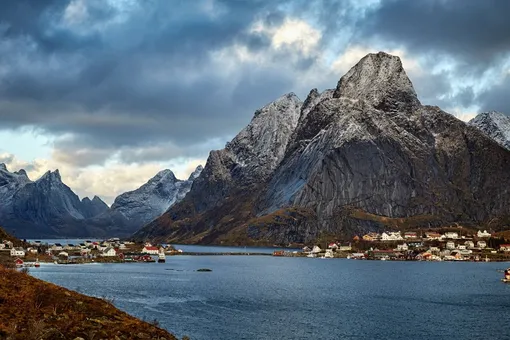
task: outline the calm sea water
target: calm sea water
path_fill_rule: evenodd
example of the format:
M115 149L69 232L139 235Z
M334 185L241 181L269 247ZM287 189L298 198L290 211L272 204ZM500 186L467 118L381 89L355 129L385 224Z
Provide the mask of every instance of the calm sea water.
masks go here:
M496 271L510 265L506 263L449 263L362 261L335 259L281 258L265 256L167 256L167 263L67 265L44 265L40 268L30 270L33 276L92 296L112 298L117 307L147 321L158 320L163 327L180 337L187 335L196 340L209 339L471 339L480 337L494 339L510 339L510 286L499 281L503 274ZM195 272L200 268L211 268L213 272Z

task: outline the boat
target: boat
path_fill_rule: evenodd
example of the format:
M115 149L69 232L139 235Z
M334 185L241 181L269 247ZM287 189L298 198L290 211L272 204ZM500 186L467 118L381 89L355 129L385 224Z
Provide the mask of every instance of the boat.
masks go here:
M165 253L164 252L160 252L158 255L158 261L156 262L161 263L165 263L166 259Z
M37 258L34 264L35 269L36 268L39 268L40 266L40 264L38 258Z
M486 254L485 261L486 262L490 262L490 260L487 256Z
M507 268L504 272L504 278L500 279L502 280L502 282L506 283L510 283L510 268Z

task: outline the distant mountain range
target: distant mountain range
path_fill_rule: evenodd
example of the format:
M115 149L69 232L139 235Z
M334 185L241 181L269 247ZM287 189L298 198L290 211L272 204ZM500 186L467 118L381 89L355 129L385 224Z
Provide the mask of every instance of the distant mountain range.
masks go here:
M367 55L339 80L336 88L320 93L313 89L303 103L292 92L256 111L252 120L223 150L211 152L204 169L185 198L135 234L136 239L196 243L281 244L308 242L333 235L351 237L356 234L392 228L426 227L453 223L480 224L491 222L491 228L505 227L510 210L510 152L502 146L508 145L508 117L490 113L481 115L468 125L436 107L421 104L399 58L382 52Z
M62 237L66 236L75 237L128 236L145 224L160 215L173 204L181 200L190 189L193 181L200 173L202 167L198 167L188 180L183 181L176 179L173 173L169 170L163 170L137 190L125 193L116 198L114 203L110 209L97 195L91 200L87 197L80 201L77 195L67 186L62 182L59 170L45 173L42 177L35 181L30 180L24 170L16 172L9 172L4 164L0 164L0 224L9 231L22 238Z

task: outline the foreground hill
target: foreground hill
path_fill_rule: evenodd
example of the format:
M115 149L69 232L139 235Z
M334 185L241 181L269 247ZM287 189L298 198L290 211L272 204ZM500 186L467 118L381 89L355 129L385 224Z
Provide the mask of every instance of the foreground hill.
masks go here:
M9 269L13 263L13 258L9 256L8 252L0 252L0 316L0 339L40 340L81 338L86 339L161 339L175 340L174 336L166 331L148 323L139 320L115 308L110 302L100 299L88 297L33 277L24 272L19 272L13 269ZM22 245L21 241L8 234L0 226L0 238L12 241L16 245Z
M390 227L426 227L457 222L477 224L492 220L491 227L503 226L509 213L510 193L507 187L510 182L510 152L476 128L468 125L438 108L421 104L399 58L382 52L367 55L339 80L336 88L320 93L313 89L304 103L292 94L286 95L256 112L252 121L223 150L211 152L204 170L184 200L171 208L167 212L135 234L135 238L197 243L299 243L312 241L325 235L349 236L369 230L380 230Z

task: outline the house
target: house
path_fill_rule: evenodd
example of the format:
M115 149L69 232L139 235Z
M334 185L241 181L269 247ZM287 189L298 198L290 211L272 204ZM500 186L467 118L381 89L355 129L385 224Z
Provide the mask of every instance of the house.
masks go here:
M32 254L38 254L38 249L36 248L31 247L27 249L27 253L28 252Z
M405 232L404 234L404 238L407 239L413 239L418 238L418 234L415 232Z
M405 243L403 244L401 244L397 245L397 250L400 251L408 251L409 249L408 245Z
M425 235L428 240L440 240L442 237L442 235L436 232L429 232L425 233Z
M403 240L403 237L402 237L400 232L385 232L381 234L381 240L384 241L396 241Z
M306 246L304 247L303 247L302 251L306 253L310 252L311 250L312 249L307 246Z
M481 249L483 249L487 247L486 241L478 241L477 243L477 247Z
M465 245L459 244L457 247L458 250L466 250L467 248L468 247L464 244Z
M500 250L503 251L508 252L506 251L510 251L510 244L501 244L500 246Z
M4 242L4 243L6 247L6 248L11 249L13 248L13 243L11 241L8 241Z
M491 237L491 234L489 233L485 230L483 232L479 230L477 233L477 237L480 238L487 238Z
M69 255L67 252L63 251L62 251L57 255L60 257L68 257Z
M4 243L0 243L0 250L1 250L5 249L6 245Z
M352 251L352 247L349 243L349 245L339 246L338 250L341 251Z
M17 247L19 248L11 248L10 252L10 256L19 257L25 257L25 252L23 248Z
M101 255L101 256L106 257L112 257L117 256L117 253L115 249L111 247L107 247L109 248L104 249Z
M448 241L446 244L446 249L451 249L449 250L455 249L455 243L452 241Z
M311 253L316 253L314 254L322 252L322 249L318 246L314 246L312 249Z
M472 241L467 241L464 243L467 248L470 249L475 247L474 242Z
M75 245L73 244L68 244L62 249L67 250L73 250L75 249Z
M440 253L440 248L438 247L433 247L435 246L431 247L430 246L429 252L432 254L436 254Z
M80 255L83 256L91 253L91 249L87 248L82 249L80 251Z
M126 245L125 244L121 242L119 245L119 249L127 249Z
M418 248L423 246L423 242L415 241L409 241L407 242L408 246L409 247Z
M56 251L61 251L63 250L63 246L59 243L55 243L51 248L51 250Z
M148 254L152 254L157 255L159 251L159 249L157 247L153 246L147 246L147 245L142 249L142 253Z
M378 233L371 232L363 236L363 240L371 242L380 240L381 239L381 235Z
M459 234L456 232L446 232L444 235L445 238L450 239L457 239L459 238Z
M92 241L88 240L87 240L83 243L87 246L88 246L92 245Z
M330 243L328 246L329 249L333 249L334 250L338 249L338 245L337 244L333 242L334 243Z

